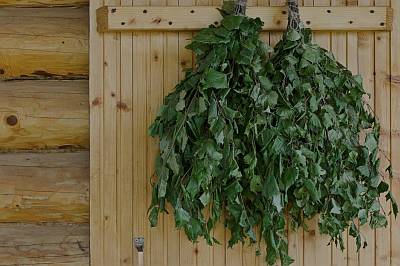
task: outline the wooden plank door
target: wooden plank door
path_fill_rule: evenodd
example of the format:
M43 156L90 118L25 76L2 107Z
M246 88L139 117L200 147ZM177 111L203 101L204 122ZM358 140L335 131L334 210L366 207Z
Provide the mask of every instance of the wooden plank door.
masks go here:
M150 178L154 172L154 159L158 149L158 141L147 136L147 129L153 120L164 98L183 77L184 69L193 66L193 56L185 47L192 36L192 32L130 32L98 33L96 29L96 9L105 5L120 6L143 6L143 13L147 12L145 6L164 6L221 5L220 0L90 0L90 9L90 94L91 212L91 266L129 266L138 265L138 254L133 245L133 237L145 237L144 260L146 266L264 266L263 257L255 257L255 247L239 246L229 250L226 244L229 234L221 224L212 233L223 244L210 247L203 241L195 244L188 241L184 233L176 230L172 215L160 216L158 228L150 228L147 218L147 211L151 196ZM393 160L395 178L391 183L393 191L400 200L399 163L400 159L399 130L400 119L398 115L400 99L399 88L399 42L400 31L399 26L400 6L397 0L300 0L301 4L307 6L371 6L392 6L394 10L394 32L320 32L314 35L315 41L333 52L339 61L355 73L361 73L365 80L365 85L372 97L370 102L382 124L382 151ZM318 217L309 222L309 231L289 232L289 252L296 261L294 265L309 266L370 265L379 266L400 265L399 222L391 218L389 228L377 230L363 229L363 234L369 238L370 246L359 255L355 251L355 244L350 236L345 244L349 248L343 253L330 246L328 237L318 234ZM250 0L249 5L270 6L285 5L285 0ZM280 32L262 32L262 39L274 46L279 39ZM388 163L382 155L384 165Z

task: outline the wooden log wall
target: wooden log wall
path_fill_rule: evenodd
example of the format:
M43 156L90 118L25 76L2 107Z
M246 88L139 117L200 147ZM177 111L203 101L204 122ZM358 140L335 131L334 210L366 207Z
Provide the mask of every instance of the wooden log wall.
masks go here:
M78 266L89 265L89 153L88 84L88 4L89 0L0 0L0 100L0 265L59 265Z

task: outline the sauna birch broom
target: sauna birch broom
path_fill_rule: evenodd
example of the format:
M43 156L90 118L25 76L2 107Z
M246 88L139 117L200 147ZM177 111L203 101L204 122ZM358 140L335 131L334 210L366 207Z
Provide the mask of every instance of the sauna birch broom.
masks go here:
M152 226L156 226L160 212L166 212L166 204L171 203L177 228L184 229L190 241L196 241L200 236L205 238L210 245L219 241L211 236L213 227L224 215L226 227L231 231L230 246L249 237L253 243L257 240L253 227L260 223L262 216L251 207L251 198L256 194L247 195L250 186L256 188L259 184L247 178L247 171L251 171L251 155L256 145L248 135L251 129L248 125L249 120L254 121L253 112L255 105L255 87L262 93L268 85L263 77L266 73L266 58L269 48L259 39L262 23L259 18L253 19L245 16L246 2L240 1L233 7L234 15L227 6L222 10L223 18L219 26L212 25L196 34L188 48L193 51L196 57L196 68L188 70L185 77L166 98L156 119L149 129L149 134L160 138L160 153L156 160L155 176L152 181L153 190L149 218ZM273 104L277 96L273 91L260 97L258 104ZM260 123L264 118L258 114Z
M319 231L330 236L333 242L343 250L343 234L348 227L349 234L355 238L358 250L367 243L362 237L356 221L358 219L360 226L368 223L372 229L387 226L387 219L379 200L382 192L391 203L394 216L398 214L398 207L391 194L388 183L381 179L378 155L379 125L363 99L365 95L361 77L352 75L350 71L336 61L331 53L313 43L310 29L304 28L300 20L297 0L288 0L289 10L288 28L281 41L277 45L269 63L266 78L271 84L270 89L278 95L277 104L268 111L267 126L258 132L269 140L269 144L263 147L264 155L270 165L268 178L273 181L261 181L271 183L270 194L273 207L264 219L263 235L267 242L267 260L270 265L274 264L279 254L287 256L275 245L284 235L275 233L276 221L284 222L285 214L294 229L305 225L304 221L319 214ZM390 165L387 170L391 174ZM272 234L269 239L266 234Z

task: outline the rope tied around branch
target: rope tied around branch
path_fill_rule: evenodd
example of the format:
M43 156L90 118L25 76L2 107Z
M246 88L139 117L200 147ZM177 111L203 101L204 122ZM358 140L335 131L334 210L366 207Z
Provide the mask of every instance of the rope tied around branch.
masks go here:
M235 15L240 15L244 16L246 13L247 0L237 0L235 7Z
M288 24L287 28L290 29L296 30L300 30L301 26L300 14L299 13L298 0L287 0L288 6Z

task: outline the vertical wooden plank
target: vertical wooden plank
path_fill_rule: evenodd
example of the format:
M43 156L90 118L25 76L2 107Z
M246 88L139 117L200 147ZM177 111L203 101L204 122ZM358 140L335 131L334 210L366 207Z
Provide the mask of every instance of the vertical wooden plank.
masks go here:
M260 250L260 255L256 257L255 265L257 266L261 266L266 264L266 245L265 241L261 238L261 242L256 244L256 249ZM270 42L270 32L262 31L260 35L260 37L266 44L271 45ZM257 6L261 6L263 7L270 6L270 0L257 0ZM259 237L260 233L260 228L256 228L257 232L256 233ZM226 265L224 264L216 264L213 266L222 265ZM273 46L270 47L274 48Z
M190 43L190 39L192 38L192 32L179 32L179 62L180 66L179 71L179 79L182 80L185 75L185 69L192 67L193 63L192 52L188 50L184 47ZM196 259L197 245L190 242L185 234L181 229L180 234L180 266L192 266L196 265ZM178 0L180 6L190 6L195 4L195 0Z
M121 33L121 57L120 64L121 73L120 77L121 81L120 95L120 99L117 103L117 108L119 113L118 126L119 133L118 152L118 172L119 176L117 197L118 197L117 217L119 244L119 261L120 265L133 265L133 244L132 240L133 234L132 222L133 216L133 196L132 185L133 171L132 166L133 156L132 141L133 143L132 112L132 99L133 101L132 89L132 33ZM132 0L121 0L121 6L132 6Z
M214 238L215 238L222 244L215 244L213 247L213 265L216 266L225 266L226 264L226 253L227 245L225 240L226 238L226 230L222 221L218 223L214 229L213 234ZM222 0L212 0L212 5L217 6L221 6L222 4Z
M226 264L226 257L225 253L226 248L225 237L226 231L223 223L221 222L219 223L218 223L214 229L213 236L222 244L215 244L213 247L213 265L216 266L225 266Z
M331 50L332 52L335 56L336 60L340 62L341 64L346 65L347 63L347 59L346 61L347 56L346 41L346 33L344 32L333 32L331 38ZM331 0L331 6L345 6L346 4L346 0Z
M222 244L215 244L213 247L213 265L216 266L226 266L226 251L227 245L225 241L226 237L226 230L224 226L223 222L219 222L214 229L213 234L214 238L215 238ZM222 0L212 0L212 5L217 6L221 6L222 4Z
M390 158L390 121L391 117L390 108L390 95L391 97L390 83L387 77L390 76L390 38L388 32L375 32L375 69L376 73L375 80L375 113L381 125L381 136L379 144L380 150L380 159L381 161L380 170L387 182L390 183L388 174L384 171L390 164L388 158ZM376 256L376 266L390 266L390 240L390 221L388 227L386 228L377 229L375 234L376 240L375 248ZM389 213L390 206L383 195L380 200L383 208ZM375 0L375 6L387 6L389 3L385 0Z
M270 44L273 48L278 43L282 36L282 32L271 32L270 35ZM285 6L286 4L286 0L270 0L270 6ZM279 23L283 23L283 20L282 22Z
M289 255L294 261L293 266L303 266L304 258L304 230L302 227L298 228L296 232L295 232L290 228L290 224L287 224L288 230L288 249ZM313 5L313 1L302 0L298 2L300 6L307 6L307 5L311 6ZM289 223L289 221L287 218L287 223Z
M347 66L350 71L355 75L359 73L358 68L358 36L357 32L347 32ZM347 260L348 266L359 266L359 254L358 254L354 238L348 235L347 250ZM359 2L352 0L348 0L347 3L350 6L357 6Z
M331 50L335 57L337 61L346 66L347 64L347 36L346 32L333 32L331 36ZM343 234L345 251L340 251L340 246L336 246L332 242L332 266L347 266L347 230ZM331 6L346 6L346 0L331 0Z
M147 211L151 198L151 186L149 179L152 173L148 174L148 161L149 155L148 146L155 143L150 143L151 139L147 134L147 130L149 121L148 114L148 92L150 89L150 62L151 58L150 49L150 33L134 32L132 38L132 84L133 107L132 105L133 117L132 123L133 131L133 140L132 144L133 154L133 188L132 203L133 221L132 225L133 231L133 237L144 237L145 241L144 246L144 265L151 266L151 245L152 247ZM135 249L133 252L133 265L138 266L139 259L138 253ZM133 5L149 5L149 0L134 0ZM155 158L150 158L152 164Z
M103 231L104 235L104 249L102 254L104 257L104 265L119 265L118 257L118 253L117 204L117 118L117 102L120 97L120 33L104 34L104 119L103 142L104 150L103 160L104 164L103 183L103 195L107 195L103 199L102 205L104 213L103 221L104 225ZM121 3L117 0L105 0L104 5L118 5Z
M196 245L195 253L196 257L196 262L197 266L212 266L213 264L213 247L208 245L206 241L203 239L199 239L199 241ZM196 0L196 5L199 6L207 6L212 5L212 1L210 0ZM206 218L209 214L209 213L206 209L205 214ZM193 64L195 63L194 61Z
M104 266L103 259L103 241L104 241L102 216L102 198L103 194L101 189L103 176L102 167L102 159L103 153L102 149L103 129L103 57L103 38L102 34L98 33L96 29L96 9L103 5L103 0L94 0L90 2L90 48L90 77L89 81L90 117L90 203L90 258L92 265Z
M243 263L245 263L249 262L250 264L249 257L248 259L249 255L246 251L246 247L241 243L240 242L231 248L227 246L229 246L229 240L231 237L231 233L229 229L225 229L226 233L225 234L225 245L226 251L225 256L225 265L236 266L248 265ZM254 4L253 0L248 0L247 2L247 6L251 6ZM270 0L273 1L275 0Z
M316 262L314 254L316 246L314 245L316 244L315 239L315 234L317 227L318 229L317 223L317 219L315 218L312 220L307 222L308 227L308 231L304 230L303 241L303 265L312 266L316 266ZM313 6L314 4L314 0L304 0L304 6ZM313 40L316 41L316 37L317 33L313 33Z
M370 95L370 98L366 100L373 110L375 106L375 96L374 87L375 83L374 70L374 34L370 32L358 32L358 57L359 73L362 75L364 88ZM361 228L361 232L368 242L368 246L364 249L360 249L359 259L360 265L370 266L375 265L375 234L374 230L370 229L368 225L366 225ZM374 1L370 0L359 0L358 3L359 6L372 6Z
M256 255L255 257L256 250L256 246L254 245L250 245L249 241L245 243L243 243L242 248L242 260L241 265L246 266L255 266L256 262ZM247 0L247 6L249 7L256 6L258 5L257 0ZM240 245L242 244L237 244Z
M166 96L173 91L176 85L179 81L179 52L178 33L172 32L165 33L164 56L164 96ZM167 247L167 265L174 265L179 266L180 264L179 258L180 250L180 232L176 229L174 217L172 207L168 204L169 213L171 214L165 216L165 233L164 231ZM178 0L168 0L167 3L168 6L178 6Z
M319 234L318 221L318 215L308 222L309 228L308 232L304 232L304 265L311 266L323 265L327 265L327 266L331 264L331 246L328 246L329 242L329 237ZM330 44L331 42L330 33L320 32L322 33L315 33L314 38L315 42L325 49L330 50ZM314 0L313 3L314 6L330 6L330 0ZM310 5L312 4L310 0L304 0L305 5ZM306 25L307 27L307 21L305 21Z
M330 50L331 47L330 46L331 42L330 37L331 34L327 32L318 32L314 33L314 38L315 42L319 44L319 45L327 50ZM309 0L304 0L305 4L310 5L312 1L314 4L314 6L330 6L330 0L313 0L315 1Z
M243 261L243 248L241 243L236 244L234 247L230 248L228 246L228 242L231 237L231 233L230 230L226 229L226 240L225 238L226 244L225 242L226 250L226 255L225 262L226 260L226 265L237 266L241 266Z
M137 237L141 236L145 238L145 264L149 266L150 258L151 240L149 236L149 226L147 218L147 209L149 202L149 195L151 195L151 188L147 171L147 162L148 154L147 147L150 138L147 135L147 93L149 86L148 82L150 70L150 39L148 33L138 33L133 33L132 50L132 57L133 63L132 67L133 93L133 104L132 108L133 114L133 119L132 123L133 129L133 142L132 146L133 152L133 197L132 202L133 222L132 226L133 230L133 236ZM138 254L136 250L133 253L133 265L138 265ZM146 0L141 4L146 4ZM140 5L140 3L134 3Z
M261 34L261 39L268 44L269 44L269 37L270 33L265 31L262 31ZM269 1L271 0L257 0L257 5L260 6L268 6L270 5Z
M158 111L163 101L164 79L163 81L164 73L164 33L160 32L150 32L150 50L151 54L150 73L150 87L147 98L148 122L147 127L149 127L156 117ZM167 243L167 239L164 239L164 224L165 214L159 216L158 226L150 230L151 243L150 250L151 257L150 260L150 265L159 266L167 265L167 255L165 243ZM159 151L158 140L151 139L148 148L148 176L152 176L155 170L154 161ZM150 0L150 6L163 6L166 4L166 0ZM149 198L152 195L148 195Z
M400 43L400 1L396 0L391 0L391 5L394 11L393 20L393 30L391 33L391 72L390 76L391 86L391 140L392 164L394 176L392 183L392 191L397 200L400 201L400 121L399 117L400 111L400 49L399 51ZM391 221L391 266L400 265L400 221L399 217L395 220L392 214Z
M301 226L295 233L290 227L290 224L287 224L288 228L288 241L289 255L294 261L293 266L303 266L304 258L304 230ZM299 5L304 7L305 3L310 5L310 3L306 3L302 0L299 0ZM287 223L289 223L288 219L287 218ZM312 2L311 5L313 4Z

